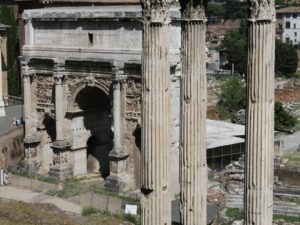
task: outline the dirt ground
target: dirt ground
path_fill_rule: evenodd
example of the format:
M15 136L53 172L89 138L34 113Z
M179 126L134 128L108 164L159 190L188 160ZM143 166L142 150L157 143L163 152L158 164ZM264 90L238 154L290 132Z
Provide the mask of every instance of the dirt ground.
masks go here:
M0 225L112 225L131 224L131 223L115 219L107 216L101 215L86 217L70 215L65 214L53 205L49 204L31 204L20 202L0 202Z

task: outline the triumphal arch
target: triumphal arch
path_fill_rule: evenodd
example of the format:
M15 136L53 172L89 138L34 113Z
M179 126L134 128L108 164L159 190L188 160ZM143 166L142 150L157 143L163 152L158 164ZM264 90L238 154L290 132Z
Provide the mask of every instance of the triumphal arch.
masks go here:
M200 0L179 0L180 4L172 8L173 0L141 0L141 8L137 6L51 8L25 11L23 15L26 25L26 42L23 48L22 63L22 73L24 81L25 155L24 165L29 172L47 173L61 179L98 170L108 181L108 186L125 186L136 180L141 169L141 178L139 182L141 189L142 225L169 225L171 221L171 205L170 201L172 166L179 168L181 200L181 222L185 225L206 225L207 166L206 161L206 100L205 45L206 21L204 3ZM249 0L249 19L247 91L245 199L245 225L272 225L273 192L274 78L275 20L275 6L272 0ZM176 165L176 160L172 161L172 147L180 150L180 163ZM180 74L180 96L178 86ZM176 133L180 127L180 137Z
M81 176L89 173L98 172L109 181L112 187L134 189L139 188L140 182L141 132L141 99L142 87L141 80L142 28L142 11L140 5L126 6L117 6L54 8L27 10L22 14L25 25L26 36L21 59L22 74L24 81L24 94L25 138L26 158L24 164L28 171L45 174L62 179L75 176ZM171 150L178 153L179 113L179 98L180 24L177 20L180 16L179 7L172 9L172 29L173 37L169 38L172 44L170 69L173 94L177 96L173 104L173 119L170 125L174 130Z

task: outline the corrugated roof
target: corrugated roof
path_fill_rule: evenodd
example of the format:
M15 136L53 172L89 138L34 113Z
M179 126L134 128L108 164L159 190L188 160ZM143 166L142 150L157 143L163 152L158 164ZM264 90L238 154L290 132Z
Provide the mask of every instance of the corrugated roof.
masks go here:
M245 142L244 138L240 138L245 135L245 126L231 123L222 121L212 120L207 119L206 129L207 139L207 149L217 148L218 147L231 145L236 144L243 143Z
M292 6L288 7L277 10L277 13L300 13L300 6Z

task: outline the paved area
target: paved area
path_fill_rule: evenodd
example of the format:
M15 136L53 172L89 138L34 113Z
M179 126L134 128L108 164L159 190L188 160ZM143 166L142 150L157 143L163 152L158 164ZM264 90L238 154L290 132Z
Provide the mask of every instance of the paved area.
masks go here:
M6 116L4 117L0 117L0 135L7 132L8 131L13 128L12 122L13 120L13 118L21 118L22 115L23 105L11 105L5 108Z
M51 196L41 193L36 192L29 190L14 187L10 186L3 186L1 187L0 188L0 198L3 198L13 200L21 201L29 203L48 203L53 204L63 211L71 212L72 213L81 214L81 206L79 206L79 205L63 199Z

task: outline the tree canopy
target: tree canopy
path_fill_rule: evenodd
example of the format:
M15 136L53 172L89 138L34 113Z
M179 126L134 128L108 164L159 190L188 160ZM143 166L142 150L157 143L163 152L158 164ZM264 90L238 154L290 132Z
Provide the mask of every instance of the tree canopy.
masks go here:
M241 109L245 109L246 107L246 89L245 84L242 80L240 76L233 76L228 79L221 84L221 90L219 95L218 96L219 100L217 104L217 110L221 119L228 119L232 120L237 112Z
M246 74L247 70L247 40L245 35L243 35L240 29L231 29L226 35L224 39L221 47L225 49L226 49L226 53L229 64L228 65L230 69L232 63L235 67L235 71L240 74Z
M289 44L284 43L280 42L282 41L276 40L276 44L275 61L275 70L277 75L285 76L289 76L294 73L296 72L298 63L298 56L295 47Z
M11 26L7 34L7 53L8 59L7 57L8 75L8 90L9 94L14 95L20 95L21 93L20 77L18 72L17 59L19 55L19 51L18 36L16 19L14 15L14 11L13 7L5 6L1 6L0 9L0 23Z
M297 121L297 119L283 108L283 104L279 102L275 102L275 130L281 131L284 130L289 130L296 125Z

